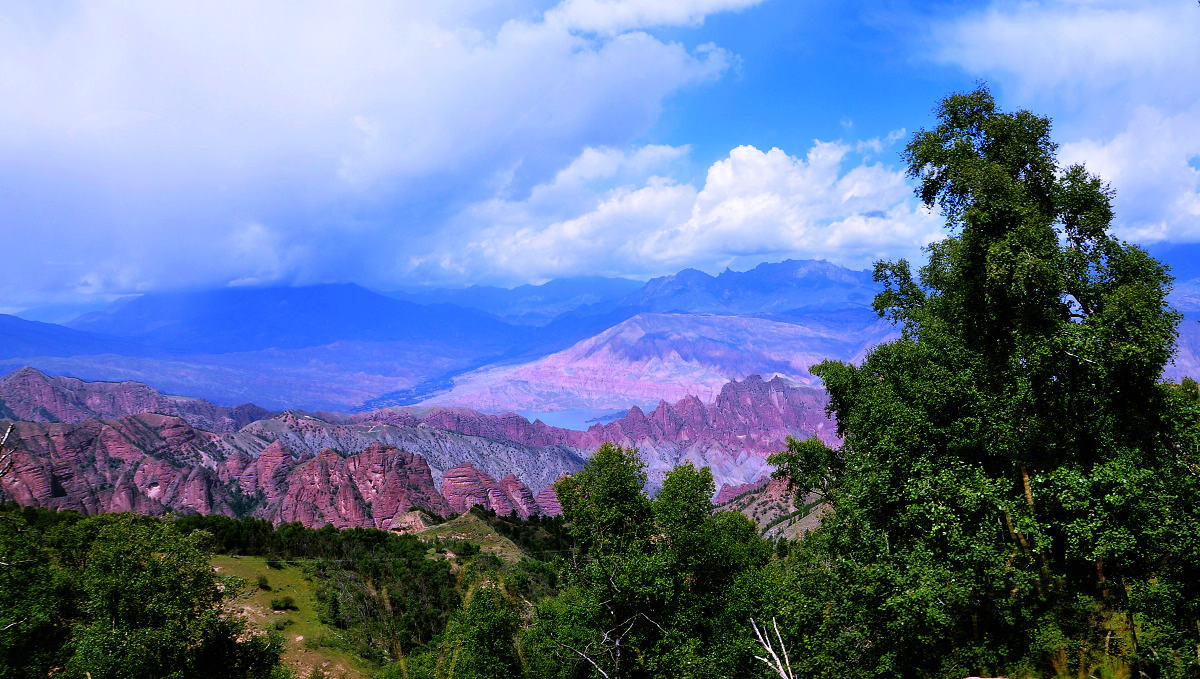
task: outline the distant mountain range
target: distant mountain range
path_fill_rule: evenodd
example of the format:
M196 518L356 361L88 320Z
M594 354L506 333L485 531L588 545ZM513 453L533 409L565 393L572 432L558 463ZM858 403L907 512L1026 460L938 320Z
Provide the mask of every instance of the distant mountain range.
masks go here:
M464 288L429 288L388 293L395 298L423 304L449 304L492 314L508 322L525 325L543 325L563 314L585 306L602 305L617 301L642 287L644 282L626 279L597 277L579 277L552 280L540 285L523 285L511 289L492 286L472 286Z
M762 486L770 471L765 459L791 435L836 438L824 411L826 396L808 367L827 358L855 361L896 331L869 306L877 289L869 274L821 262L790 261L712 276L694 269L640 283L610 279L574 279L512 289L482 288L381 294L351 284L143 295L57 325L0 315L0 371L15 371L0 380L0 420L16 421L14 470L0 481L0 499L78 511L213 512L319 525L393 527L413 506L444 514L479 503L500 512L552 513L558 510L551 483L581 467L588 455L606 441L637 447L648 466L652 491L671 467L686 461L712 468L725 507L752 515L766 531L804 530L800 514L776 524L770 514L795 512L778 484ZM1180 282L1171 301L1186 315L1170 377L1200 373L1200 279Z
M512 415L493 415L461 408L393 408L357 414L270 412L250 405L228 408L191 398L167 395L136 382L100 383L53 377L28 367L0 378L0 414L16 423L9 445L15 452L11 471L0 479L0 500L89 513L118 511L219 513L320 525L390 527L414 506L442 514L480 504L503 513L555 513L558 509L551 485L558 478L582 468L585 457L606 441L638 448L648 465L651 490L657 488L666 472L683 461L710 467L725 496L735 487L758 484L769 472L766 455L782 448L787 435L833 437L821 390L755 377L726 384L710 404L691 396L673 403L662 402L648 414L635 407L620 419L582 431L558 428Z
M801 384L812 383L806 368L822 359L858 360L869 347L892 336L893 331L869 307L878 288L868 272L850 270L826 262L792 260L714 276L692 269L640 283L623 279L576 278L514 288L424 289L382 294L352 284L145 294L57 325L0 315L0 371L32 366L49 373L91 380L137 380L165 392L190 394L224 405L252 402L273 410L368 410L394 405L463 405L490 412L561 413L557 420L578 426L601 413L693 395L711 399L724 383L754 374L779 375ZM1200 280L1179 282L1173 301L1188 313L1173 376L1198 372Z

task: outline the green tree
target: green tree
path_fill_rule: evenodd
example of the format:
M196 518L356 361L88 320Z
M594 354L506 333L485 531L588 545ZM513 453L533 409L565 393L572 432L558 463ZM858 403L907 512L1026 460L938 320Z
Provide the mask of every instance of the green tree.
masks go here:
M1154 676L1200 676L1200 512L1195 403L1158 382L1172 352L1179 315L1165 303L1171 280L1165 268L1140 249L1110 236L1112 190L1080 166L1058 167L1048 119L1026 112L1000 112L985 88L942 100L936 127L916 133L904 154L921 200L945 214L949 236L928 248L929 260L915 280L906 261L878 263L874 275L885 287L874 307L901 327L901 339L875 348L860 367L830 361L813 368L825 383L844 443L836 457L812 444L791 447L776 463L797 468L804 487L815 487L827 476L814 467L838 472L827 486L835 511L792 561L791 590L784 598L801 663L811 676L959 676L980 672L1046 672L1124 663Z
M568 527L581 549L565 578L569 584L560 595L539 602L535 623L523 639L533 677L713 677L756 676L749 653L749 630L743 621L727 626L732 584L744 573L760 568L770 558L771 548L745 516L729 513L712 516L710 500L715 490L711 470L684 464L668 473L656 498L646 496L644 466L634 450L606 444L599 449L581 472L559 482L557 489Z
M61 661L61 649L69 630L63 618L63 583L59 573L53 566L45 548L39 544L38 536L20 515L0 514L0 678L47 676L51 668Z
M268 677L278 672L282 639L275 636L248 635L243 620L221 610L222 603L234 592L229 583L219 580L209 563L209 555L203 547L204 533L180 534L170 522L148 521L127 515L105 520L91 545L79 585L85 597L81 610L85 621L75 628L67 668L69 676L109 678Z
M485 582L474 588L465 599L463 608L447 627L443 644L443 669L438 675L447 679L504 679L521 676L521 664L516 649L515 641L520 622L519 610L498 585Z

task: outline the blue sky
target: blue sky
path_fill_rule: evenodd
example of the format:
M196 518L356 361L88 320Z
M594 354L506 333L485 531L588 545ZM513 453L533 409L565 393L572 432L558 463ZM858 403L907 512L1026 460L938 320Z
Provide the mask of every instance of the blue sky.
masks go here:
M429 284L517 284L579 274L649 277L690 266L712 271L790 257L818 257L859 268L880 257L912 256L941 233L939 220L915 203L896 154L942 96L987 80L1003 106L1052 115L1063 161L1087 163L1118 191L1118 234L1137 242L1182 252L1200 239L1200 12L1194 0L978 2L786 0L565 0L554 2L448 0L440 3L0 3L0 220L7 273L0 281L4 310L54 303L75 303L161 289L351 281L383 289Z

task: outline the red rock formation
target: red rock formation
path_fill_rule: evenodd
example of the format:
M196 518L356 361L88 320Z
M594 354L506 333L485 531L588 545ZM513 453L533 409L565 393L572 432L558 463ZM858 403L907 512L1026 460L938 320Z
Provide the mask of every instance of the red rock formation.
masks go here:
M315 457L297 458L276 441L255 458L238 451L224 459L216 435L196 430L180 419L153 413L111 420L87 420L78 424L17 422L11 442L15 451L13 469L0 480L0 496L24 504L92 513L128 511L156 515L171 511L234 515L239 510L277 522L298 521L310 525L390 527L394 519L415 505L443 515L450 507L436 491L430 469L423 458L379 443L346 458L328 449Z
M562 507L558 500L553 483L539 491L535 498L544 515L549 516L558 516L562 514Z
M770 481L770 477L763 477L756 481L737 485L723 484L722 485L713 501L713 505L720 505L728 502L740 495L749 491L756 490L766 485Z
M87 513L133 511L159 515L169 509L207 513L220 510L214 503L211 488L219 482L210 466L218 461L220 453L211 434L195 430L178 418L149 414L108 421L88 420L79 424L17 423L10 443L15 451L12 470L0 480L0 492L16 502Z
M251 464L246 464L239 458L228 465L229 478L236 480L242 493L262 493L263 503L254 514L277 523L295 521L316 527L330 523L340 528L355 526L389 529L396 518L416 506L441 514L448 512L447 502L435 491L430 469L423 458L378 443L359 453L344 457L327 448L315 457L296 459L276 441L261 453Z
M635 407L623 418L582 431L559 429L513 415L488 415L460 409L413 410L396 408L357 416L330 416L340 423L289 412L222 435L199 430L180 417L146 414L109 420L86 420L75 425L20 423L18 468L0 486L1 494L25 503L90 512L132 510L155 514L170 510L252 515L316 525L390 527L394 517L415 505L442 514L480 504L505 515L514 510L523 516L561 513L551 485L534 495L522 478L542 486L551 476L577 469L581 461L574 451L590 451L607 441L639 448L648 463L652 489L669 469L684 461L711 466L725 500L745 490L742 484L767 475L766 454L783 448L785 436L816 432L829 438L832 430L823 413L824 394L816 390L753 377L726 385L712 405L690 396L673 404L662 402L648 414ZM59 415L74 417L96 408L74 397L98 391L94 382L75 392L58 388L65 383L25 369L5 378L13 404L49 403ZM398 446L412 447L436 461L433 470L423 456L400 452ZM118 392L126 396L137 391L126 382ZM162 396L146 387L149 403ZM442 475L440 496L431 478ZM122 400L122 408L146 403Z
M250 404L233 407L218 406L202 399L162 394L148 385L135 382L88 382L68 377L50 377L28 366L0 378L0 413L6 408L13 418L26 421L77 423L90 418L109 419L145 413L158 413L181 417L193 426L217 433L236 431L250 422L272 416L271 412Z
M527 518L531 515L543 513L531 490L514 475L510 473L501 480L500 485L518 513L523 518Z
M718 444L728 448L763 455L782 450L787 436L814 433L833 440L833 427L824 412L826 398L823 390L796 386L778 377L766 382L755 374L741 381L732 381L724 386L712 404L706 405L693 395L671 404L662 401L648 416L635 407L624 417L603 425L598 424L588 429L585 441L594 448L604 441L636 446L648 441L674 443L688 448L708 443Z
M444 473L441 488L441 492L453 512L460 513L465 512L475 505L494 510L498 514L507 514L516 509L502 487L492 478L468 464L451 468Z
M447 470L443 476L441 491L452 511L460 513L468 510L475 505L480 505L499 514L509 514L515 510L522 518L527 518L531 515L546 513L543 507L534 496L531 490L514 475L510 474L506 476L498 483L490 476L476 469L470 463Z
M515 414L490 415L459 408L406 409L394 408L354 416L355 421L396 423L411 426L423 425L530 446L567 446L586 454L607 442L638 448L647 462L652 489L672 467L686 461L712 468L717 483L735 486L753 482L771 472L765 457L784 448L788 436L804 437L814 434L836 443L835 427L825 414L826 395L822 389L795 385L779 377L767 381L752 375L744 380L727 382L711 405L691 395L672 404L662 401L648 414L635 405L624 417L580 431L551 427L539 421L531 422Z

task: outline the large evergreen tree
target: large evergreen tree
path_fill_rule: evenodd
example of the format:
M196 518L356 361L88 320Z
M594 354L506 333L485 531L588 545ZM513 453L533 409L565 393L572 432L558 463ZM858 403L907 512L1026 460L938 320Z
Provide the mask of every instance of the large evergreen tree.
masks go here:
M942 100L936 127L916 133L904 154L923 203L942 210L950 234L929 248L929 260L915 279L906 261L879 263L874 274L885 287L875 310L898 323L903 336L872 351L860 367L829 361L813 369L824 380L844 443L839 451L821 451L817 442L796 443L775 461L795 467L821 465L800 475L803 487L822 485L836 510L792 564L791 595L782 604L810 676L963 676L968 673L1097 669L1167 676L1200 676L1200 478L1194 401L1159 382L1172 353L1179 316L1165 303L1171 279L1162 264L1110 234L1112 190L1080 166L1059 168L1049 120L1027 112L1002 113L986 88Z

